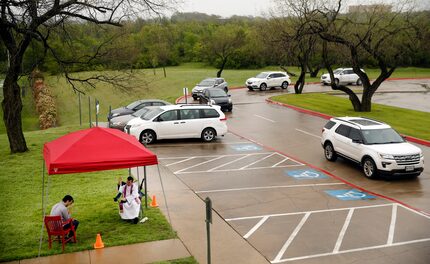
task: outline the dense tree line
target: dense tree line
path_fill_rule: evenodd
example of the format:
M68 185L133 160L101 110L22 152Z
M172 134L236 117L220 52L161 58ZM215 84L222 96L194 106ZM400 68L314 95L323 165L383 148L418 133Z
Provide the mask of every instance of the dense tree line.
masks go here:
M303 62L303 56L308 56L304 72L316 74L323 66L320 52L321 44L307 45L316 41L312 36L302 37L298 43L293 41L296 35L294 20L282 21L277 18L240 17L236 16L224 20L217 16L198 13L177 13L170 18L146 20L139 19L126 22L122 28L105 27L87 22L68 22L67 36L61 31L51 33L51 46L55 47L59 57L72 60L85 54L97 52L100 56L93 57L88 62L74 65L71 71L79 71L112 69L147 68L171 66L186 62L202 62L220 69L258 68L270 65L295 65L300 66ZM430 49L428 43L430 39L430 12L424 11L415 13L422 25L418 31L422 40L416 42L414 47L405 47L405 52L399 62L399 66L430 67ZM55 74L63 71L58 66L53 54L45 54L42 43L33 40L23 60L23 72L30 72L36 64L40 69ZM332 57L332 65L351 65L347 51L338 47L333 47L338 55ZM0 71L5 73L7 61L7 54L4 45L0 45ZM377 67L379 63L370 56L363 56L361 60L362 67Z

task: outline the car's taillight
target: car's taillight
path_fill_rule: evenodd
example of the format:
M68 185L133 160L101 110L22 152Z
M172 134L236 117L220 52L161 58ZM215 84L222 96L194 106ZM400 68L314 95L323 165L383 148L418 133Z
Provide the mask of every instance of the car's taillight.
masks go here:
M220 121L226 121L227 119L225 116L224 118L220 118Z

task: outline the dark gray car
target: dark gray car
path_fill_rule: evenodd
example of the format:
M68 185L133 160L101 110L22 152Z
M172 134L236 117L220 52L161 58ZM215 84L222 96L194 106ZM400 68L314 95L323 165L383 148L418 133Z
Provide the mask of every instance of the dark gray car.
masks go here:
M192 89L192 96L194 100L196 100L200 97L204 90L208 88L212 88L216 87L216 88L224 90L227 94L228 90L228 85L226 81L222 78L207 78L202 81L198 84Z
M161 106L171 104L162 100L154 99L142 99L144 100L139 100L132 103L124 107L113 109L107 118L109 123L112 118L125 115L130 115L144 107L151 106Z
M233 104L231 99L229 95L223 90L216 88L207 88L209 89L205 89L200 97L200 104L207 104L218 105L220 106L222 111L232 111L233 107Z
M111 118L111 120L109 122L109 127L111 128L118 129L122 131L124 131L124 127L126 126L129 121L137 117L140 117L146 114L147 112L151 110L151 109L158 108L158 106L147 106L139 110L132 114L128 115L124 115ZM170 103L165 102L168 104Z

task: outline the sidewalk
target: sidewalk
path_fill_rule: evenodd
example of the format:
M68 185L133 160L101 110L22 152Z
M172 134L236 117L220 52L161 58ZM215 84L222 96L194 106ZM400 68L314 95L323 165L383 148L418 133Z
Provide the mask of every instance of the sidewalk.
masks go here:
M153 166L147 167L147 180L148 196L156 195L158 204L163 213L171 224L181 240L194 258L201 264L207 263L206 225L205 222L206 214L204 201L199 197L183 182L170 171L163 166L159 165L161 175L167 201L170 217L170 221L167 212L166 205L162 190L157 166ZM261 264L271 263L266 259L213 210L212 217L212 224L210 225L211 239L211 257L212 263L219 264ZM143 175L143 168L141 168L140 175Z
M171 239L151 242L104 248L95 250L88 250L77 252L43 257L30 259L26 259L10 262L6 262L12 264L55 264L59 263L66 264L88 264L108 264L127 263L132 264L136 263L143 264L189 257L190 255L182 243L179 239Z

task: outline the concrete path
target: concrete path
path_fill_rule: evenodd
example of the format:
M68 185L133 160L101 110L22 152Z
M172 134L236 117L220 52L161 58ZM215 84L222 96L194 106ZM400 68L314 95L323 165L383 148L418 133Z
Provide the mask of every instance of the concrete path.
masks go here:
M143 264L190 257L189 253L183 244L179 239L172 239L170 240L165 240L121 246L111 247L95 250L88 250L77 252L30 259L25 259L17 261L7 262L11 264L55 264L59 263L66 264L74 264L78 263L83 264L107 264L128 263L132 264L137 263Z

